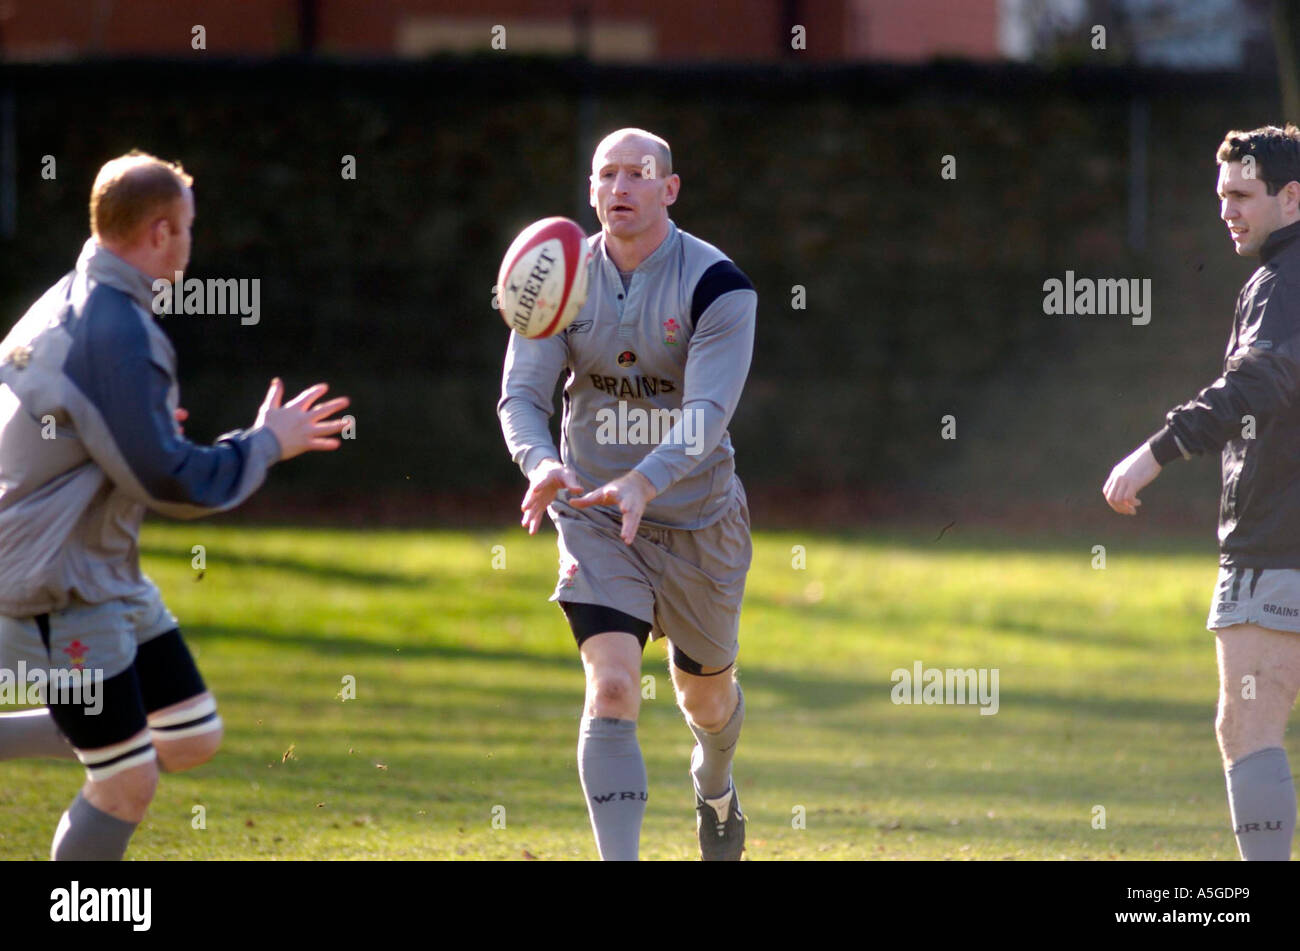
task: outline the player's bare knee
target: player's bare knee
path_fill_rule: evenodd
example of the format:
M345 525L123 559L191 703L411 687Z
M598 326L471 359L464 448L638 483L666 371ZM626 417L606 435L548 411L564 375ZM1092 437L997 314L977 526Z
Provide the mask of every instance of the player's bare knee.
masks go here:
M1215 722L1216 737L1225 762L1234 762L1255 751L1269 747L1281 745L1285 726L1285 714L1279 714L1278 722L1269 722L1269 711L1259 700L1238 698L1230 694L1222 696Z
M1226 747L1233 744L1242 731L1245 719L1232 699L1228 697L1221 697L1215 720L1215 731L1221 747Z
M151 761L103 779L90 779L82 791L85 798L98 809L124 821L137 823L142 821L157 790L159 774L156 762Z
M620 706L627 704L635 695L634 685L630 677L621 671L614 671L603 674L598 673L593 683L593 696L597 703Z
M158 710L149 715L148 723L163 769L170 772L187 770L207 762L216 752L223 736L223 724L217 712L215 700L210 693L206 692L193 698Z
M1231 761L1238 746L1238 740L1236 726L1234 722L1221 708L1215 722L1215 733L1218 745L1225 761Z
M627 672L619 668L599 668L594 671L589 687L593 715L626 718L634 718L639 706L639 696L634 678Z
M168 772L178 772L194 768L211 760L219 748L224 734L223 728L219 724L213 730L181 740L168 741L155 736L155 744L162 769Z
M738 698L733 668L731 672L720 672L716 675L701 677L675 673L674 686L679 709L698 727L707 732L717 732L724 728L734 712Z
M701 693L692 695L679 693L679 706L695 725L706 732L718 732L725 726L734 708L735 698L715 692Z

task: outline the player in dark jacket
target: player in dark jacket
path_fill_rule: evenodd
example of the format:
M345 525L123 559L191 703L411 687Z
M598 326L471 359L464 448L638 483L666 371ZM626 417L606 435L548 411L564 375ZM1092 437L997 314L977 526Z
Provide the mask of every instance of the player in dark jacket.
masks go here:
M1288 860L1296 818L1296 795L1283 742L1284 731L1300 682L1300 129L1292 125L1229 133L1217 151L1220 210L1239 256L1259 256L1260 264L1239 295L1221 377L1191 400L1169 411L1166 425L1113 469L1102 491L1115 511L1132 516L1140 503L1136 495L1172 460L1221 451L1223 484L1219 522L1220 572L1206 627L1216 633L1220 679L1220 700L1216 728L1227 777L1230 811L1242 858Z

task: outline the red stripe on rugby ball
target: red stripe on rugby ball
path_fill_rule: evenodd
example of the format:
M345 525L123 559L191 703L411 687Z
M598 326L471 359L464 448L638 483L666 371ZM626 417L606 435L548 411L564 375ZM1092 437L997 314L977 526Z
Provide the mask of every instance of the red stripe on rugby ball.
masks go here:
M586 234L578 223L565 217L556 216L539 220L523 230L512 244L502 265L501 274L503 278L511 272L519 258L538 245L547 241L560 239L565 270L563 290L554 318L544 330L531 339L542 339L553 334L564 312L576 282L579 269L586 264Z

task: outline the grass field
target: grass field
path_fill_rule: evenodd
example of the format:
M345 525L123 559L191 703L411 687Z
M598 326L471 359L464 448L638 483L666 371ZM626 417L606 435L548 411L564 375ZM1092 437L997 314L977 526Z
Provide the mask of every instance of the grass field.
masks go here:
M937 858L1236 859L1213 730L1216 695L1213 638L1202 627L1215 572L1212 547L1111 550L1106 570L1094 570L1089 542L1068 547L901 534L834 536L759 533L742 622L741 676L748 708L735 776L747 814L750 859ZM574 762L583 675L561 613L546 600L555 577L554 535L499 532L396 532L245 528L203 522L147 525L142 542L146 570L161 587L221 705L227 739L216 760L190 773L167 776L127 856L136 859L559 859L596 857ZM662 644L652 644L644 668L656 695L643 701L639 733L651 782L641 855L651 859L696 859L693 798L686 770L693 740L675 707ZM72 761L0 762L0 859L44 859L57 818L82 779ZM904 705L891 702L891 672L918 662L929 668L998 668L1000 689L997 715L982 715L976 705ZM193 545L207 549L203 576L191 566ZM794 545L805 546L806 569L792 568ZM355 678L356 700L340 699L348 675ZM493 569L494 545L504 545L505 568ZM195 829L194 806L204 806L206 828ZM1095 806L1105 808L1105 829L1094 828Z

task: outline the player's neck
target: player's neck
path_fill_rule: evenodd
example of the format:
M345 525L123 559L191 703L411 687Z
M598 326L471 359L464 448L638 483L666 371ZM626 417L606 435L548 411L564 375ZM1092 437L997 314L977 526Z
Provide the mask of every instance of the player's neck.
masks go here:
M669 230L669 221L666 217L660 226L649 230L630 239L622 239L605 232L605 248L611 259L619 270L626 272L633 271L659 248L667 237Z
M157 273L160 266L159 261L146 250L138 246L125 246L119 243L112 243L96 238L96 244L101 248L109 252L153 280L163 279L172 280L174 275L168 273Z

